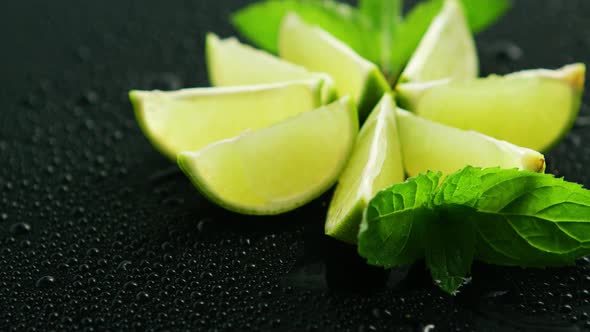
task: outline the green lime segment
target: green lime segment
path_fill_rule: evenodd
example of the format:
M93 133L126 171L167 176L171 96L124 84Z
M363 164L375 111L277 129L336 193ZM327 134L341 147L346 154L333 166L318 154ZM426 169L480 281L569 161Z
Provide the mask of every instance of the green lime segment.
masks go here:
M538 172L545 172L545 159L543 155L533 150L517 146L505 141L501 141L473 131L467 131L443 125L415 115L402 109L397 109L398 121L402 146L403 157L406 173L410 176L416 176L429 170L440 171L447 176L467 166L513 168Z
M295 209L311 201L329 189L336 181L347 162L358 132L358 116L355 104L347 97L327 106L297 116L275 125L212 144L205 148L196 152L182 152L178 157L178 164L199 190L212 201L229 210L243 214L260 215L275 215Z
M196 151L214 142L235 136L247 130L255 130L269 126L306 111L313 110L322 105L321 93L323 82L316 80L241 87L207 88L195 88L170 92L154 91L130 91L130 98L134 107L137 119L144 133L156 148L174 161L180 151Z
M386 94L371 113L361 130L358 137L350 160L340 178L329 208L325 228L325 233L339 240L349 243L356 243L363 212L369 202L378 191L397 183L403 182L405 178L395 112L395 105L390 94Z
M477 78L479 64L475 44L466 19L462 5L458 0L446 0L440 14L435 17L401 76L401 82L424 82L448 78L461 80Z
M414 83L402 84L397 88L402 106L411 110L419 115L450 126L465 129L475 130L490 136L539 151L546 151L559 141L571 128L579 111L584 84L585 68L584 64L573 64L557 70L537 70L525 71L502 77L494 76L482 79L459 82L443 82L426 84Z
M236 86L306 80L317 78L324 80L323 101L328 104L336 98L336 94L332 78L328 74L311 72L301 66L283 60L271 54L241 43L235 38L220 39L217 35L210 33L207 35L206 50L207 65L211 84L215 86Z
M279 55L288 61L301 65L310 70L329 74L335 81L337 91L340 96L350 95L357 103L360 117L363 121L385 92L390 91L389 85L376 65L361 57L345 44L319 27L309 25L303 21L295 14L291 13L284 18L279 33Z

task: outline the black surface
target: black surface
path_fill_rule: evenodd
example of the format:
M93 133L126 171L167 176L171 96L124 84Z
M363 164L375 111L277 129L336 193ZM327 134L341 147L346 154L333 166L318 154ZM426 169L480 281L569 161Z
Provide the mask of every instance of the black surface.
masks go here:
M174 88L207 84L203 55L204 33L209 29L227 37L233 33L227 19L230 12L249 1L226 0L148 1L69 1L13 0L0 3L0 292L0 330L251 330L420 331L435 325L435 330L488 331L578 331L590 326L590 263L584 260L575 268L531 270L475 265L473 282L454 299L435 289L422 265L390 272L364 266L352 249L321 237L326 197L285 217L255 218L234 215L216 208L200 197L181 173L150 146L137 127L125 93L132 88ZM514 8L500 23L478 37L483 73L504 73L518 69L559 66L576 61L590 63L590 3L586 0L517 0ZM550 171L590 186L590 112L585 104L573 133L548 156Z

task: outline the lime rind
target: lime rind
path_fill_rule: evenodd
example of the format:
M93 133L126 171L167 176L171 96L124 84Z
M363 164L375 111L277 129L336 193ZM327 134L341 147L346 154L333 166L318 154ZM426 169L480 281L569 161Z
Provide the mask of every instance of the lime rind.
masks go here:
M156 150L170 160L174 160L176 155L166 144L162 144L162 140L157 138L153 135L151 130L148 125L144 115L144 105L143 99L141 96L141 91L134 90L129 92L129 98L133 107L136 120L140 128L144 135Z
M358 131L358 118L356 107L350 98L344 98L336 102L313 111L303 113L273 126L250 132L222 141L214 143L196 152L183 152L178 155L179 166L199 191L211 201L228 210L247 215L275 215L287 212L302 206L317 198L334 185L347 162ZM258 158L259 149L246 152L242 148L255 141L272 144L290 139L297 130L303 130L301 138L305 136L309 143L301 143L307 146L317 138L321 141L316 143L339 152L337 160L330 161L328 174L314 175L314 181L305 186L305 192L284 193L280 198L266 192L266 188L249 175L247 168L254 166L243 161L241 153L251 153L249 157ZM221 149L232 149L234 146L237 153L227 153L232 160L218 166L227 170L230 177L242 179L236 183L213 183L216 178L210 172L213 168L203 166L208 162L207 158ZM265 177L278 178L279 172L282 178L289 177L289 181L296 181L299 174L285 175L289 172L280 172L285 167L295 172L301 172L301 168L292 170L293 165L278 165L276 169L272 163L276 160L285 160L291 158L288 151L281 150L284 145L268 150L274 152L274 159L262 160L267 169L274 169L274 175L266 173ZM297 167L309 162L312 168L317 159L311 151L308 155L292 156ZM327 134L321 132L325 130L330 131L331 126L333 131L346 132L338 144L327 144ZM311 132L307 130L314 125L319 129ZM347 128L334 128L340 124L345 124ZM320 123L316 122L317 118L325 121ZM314 133L318 134L322 137L313 137ZM308 149L314 149L310 144Z
M581 63L575 63L566 65L556 70L546 69L535 69L519 71L503 76L509 78L548 78L567 82L574 90L582 91L584 87L586 68L585 64Z
M207 177L199 171L193 164L193 160L201 152L182 152L177 155L177 164L182 171L189 179L193 185L205 198L219 206L229 211L247 215L272 215L273 213L263 211L265 210L256 209L236 203L229 202L213 190L208 189L207 182L208 184ZM246 134L247 132L241 135L213 143L204 149L206 151L207 148L213 148L219 144L230 144ZM284 211L288 211L290 207L283 207L276 210L276 214L280 214Z
M360 197L355 202L346 212L343 216L340 216L340 221L338 225L328 226L328 222L326 223L325 234L340 241L353 245L357 243L359 230L363 215L364 212L370 201L370 198Z
M161 91L130 91L129 96L139 125L144 134L156 149L171 160L176 161L176 155L181 151L196 150L216 141L232 137L248 129L260 129L282 121L300 113L313 110L322 105L322 92L323 80L297 81L249 86L206 88L193 88L167 92Z
M256 49L248 45L240 43L235 37L220 39L216 34L208 33L206 37L206 60L210 83L214 86L233 86L276 83L288 81L296 81L314 79L320 79L324 81L322 100L325 105L337 99L333 80L328 74L312 72L301 66L291 63L264 51Z

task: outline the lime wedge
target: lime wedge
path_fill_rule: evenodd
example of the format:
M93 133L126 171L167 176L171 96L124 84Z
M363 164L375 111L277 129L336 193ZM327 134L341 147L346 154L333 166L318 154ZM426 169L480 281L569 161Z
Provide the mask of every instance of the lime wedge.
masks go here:
M459 82L409 83L398 86L398 90L401 104L419 115L453 127L475 130L487 135L539 151L546 151L559 141L571 128L579 111L584 84L585 68L584 64L574 64L555 70L537 70L525 71L502 77L494 76L482 79Z
M272 215L290 211L303 205L318 197L333 185L347 162L358 132L358 116L355 107L350 98L345 98L327 106L302 114L273 126L215 143L197 152L183 152L179 154L178 164L199 190L212 201L229 210L243 214L260 215Z
M545 172L545 160L543 155L535 151L517 146L507 142L498 140L473 131L467 131L443 125L415 115L404 110L398 109L398 121L402 146L403 157L406 173L410 176L415 176L429 170L440 171L448 175L469 165L477 167L490 167L513 168L538 172Z
M174 161L180 151L194 151L200 149L213 142L235 136L249 129L255 130L275 124L300 113L312 110L322 105L321 98L322 81L314 80L242 87L214 88L200 88L188 89L171 92L151 91L130 91L130 98L134 107L137 119L144 133L156 148Z
M302 67L283 60L271 54L241 43L235 38L220 39L217 35L210 33L207 36L206 53L208 70L211 84L215 86L237 86L313 79L318 78L324 80L323 101L328 104L336 98L334 83L329 75L322 73L313 73Z
M350 243L356 243L362 214L368 203L378 191L394 184L403 182L405 178L401 154L401 149L395 115L395 105L390 94L386 94L371 113L360 132L350 160L340 178L329 208L325 229L326 234L342 241Z
M445 0L444 6L439 14L435 17L401 76L401 82L424 82L448 78L461 80L477 78L479 66L475 44L462 8L462 4L457 0Z
M385 92L390 91L389 85L376 65L361 57L345 44L317 26L311 26L302 21L296 14L290 13L283 20L279 35L279 53L284 59L303 66L310 70L327 73L334 79L339 96L349 95L357 102L360 117L363 121Z

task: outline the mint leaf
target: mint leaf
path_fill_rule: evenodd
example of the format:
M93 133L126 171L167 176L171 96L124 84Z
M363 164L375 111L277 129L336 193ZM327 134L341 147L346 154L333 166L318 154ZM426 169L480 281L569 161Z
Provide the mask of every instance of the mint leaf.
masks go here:
M429 205L440 178L442 174L430 172L425 175L421 175L377 194L367 207L360 228L358 246L359 254L367 259L370 264L388 268L399 265L409 264L423 257L423 249L421 239L423 225L435 217Z
M516 234L532 247L547 254L547 260L533 259L526 257L518 257L520 266L549 266L564 263L572 264L575 258L590 253L590 192L577 184L567 182L549 175L513 170L488 169L482 171L481 196L476 206L477 210L483 214L490 214L495 215L497 219L503 218L504 222L510 226ZM496 251L506 251L504 243L485 241L495 245ZM492 237L483 228L480 232L483 236ZM557 255L560 259L554 262Z
M543 251L538 249L533 246L515 230L507 219L492 213L481 213L468 216L469 220L477 225L476 230L476 258L481 261L491 264L507 266L534 267L539 268L555 266L564 266L573 265L577 258L584 256L584 253L576 254L560 254Z
M484 169L469 167L448 177L440 188L434 200L435 204L440 206L454 204L473 208L476 212L467 216L475 224L478 247L478 259L495 264L528 267L539 267L569 265L573 264L575 259L589 253L590 229L590 193L579 185L566 182L562 179L557 179L550 175L518 170L504 170L497 168Z
M510 0L462 0L467 18L471 29L475 34L485 29L502 17L511 6Z
M440 12L443 4L443 0L428 0L418 4L411 9L397 30L394 37L391 60L391 66L397 75L409 60L414 52L435 16ZM480 32L496 21L510 8L511 4L509 0L462 0L464 11L471 29L475 33Z
M426 236L427 242L425 246L425 260L428 268L435 283L442 289L451 294L455 294L460 287L468 281L466 276L470 273L471 267L475 254L475 239L474 224L463 216L472 213L471 209L458 206L450 206L443 209L438 209L437 218L428 223Z
M462 170L445 178L441 185L436 186L441 176L423 175L381 192L369 203L359 236L359 253L372 264L388 267L408 263L424 257L434 280L444 290L452 294L466 281L473 259L478 259L491 264L528 267L540 267L573 265L576 259L590 254L590 191L577 184L567 182L550 175L512 169L466 167Z
M349 5L332 1L296 0L268 0L250 5L233 14L232 21L237 30L259 47L276 54L278 50L278 37L280 25L284 16L290 12L295 12L309 23L318 25L348 45L361 55L370 60L376 60L377 52L373 46L366 43L366 36L372 36L370 25L366 19L359 13L357 9Z
M390 30L385 27L394 25L400 22L402 17L402 10L403 0L359 0L359 6L361 13L370 19L373 25L381 28L378 30Z
M436 205L456 204L474 208L474 213L465 213L465 219L475 225L475 231L477 259L493 264L500 265L530 267L538 267L572 265L579 254L558 254L540 250L524 238L511 224L509 220L510 216L503 216L501 212L509 201L513 201L525 192L533 194L535 188L549 188L556 185L574 186L579 190L581 186L565 182L550 175L514 170L502 170L498 168L491 168L483 170L479 168L468 167L450 176L449 176L441 186L434 200ZM551 234L555 231L548 229L546 233ZM561 199L555 195L554 199Z
M438 206L451 205L459 205L469 207L474 207L481 195L480 190L482 184L481 175L481 169L471 167L467 167L446 178L434 198L434 204Z
M379 63L383 71L388 75L391 71L391 60L394 37L397 29L402 20L402 10L403 0L359 0L359 6L361 13L369 19L379 38Z

